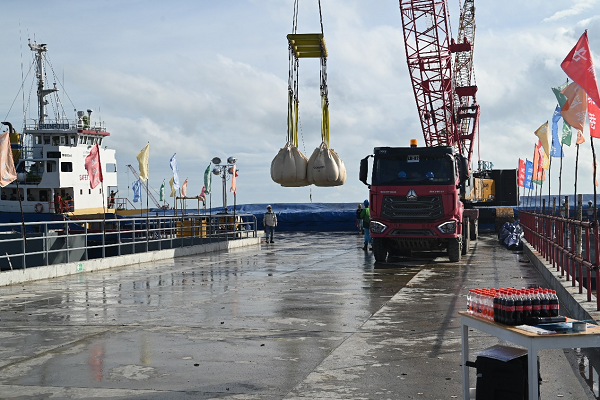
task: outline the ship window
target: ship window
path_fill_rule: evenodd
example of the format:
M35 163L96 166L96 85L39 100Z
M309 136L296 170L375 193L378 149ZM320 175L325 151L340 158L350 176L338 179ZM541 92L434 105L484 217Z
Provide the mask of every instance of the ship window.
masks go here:
M41 145L42 143L42 136L36 135L35 138L35 144L37 145Z
M98 140L98 144L101 145L102 143L102 138L99 138Z
M54 146L58 146L59 144L59 137L57 136L53 136L52 139L52 145Z
M82 136L82 142L83 144L87 144L87 136Z
M73 172L72 162L61 162L61 172Z
M76 137L74 136L70 136L69 138L69 142L71 146L75 146L76 144Z
M65 145L67 141L65 140L68 139L64 136L60 136L60 143L61 145Z
M51 172L55 172L56 170L56 162L54 161L46 161L46 171L50 173Z
M83 193L83 191L81 188L80 190L80 195L84 194Z
M44 136L44 144L49 145L50 143L50 137L48 136Z
M116 164L112 163L107 163L105 168L105 172L112 173L117 172L117 168Z
M87 189L89 190L89 194L91 195L91 189Z

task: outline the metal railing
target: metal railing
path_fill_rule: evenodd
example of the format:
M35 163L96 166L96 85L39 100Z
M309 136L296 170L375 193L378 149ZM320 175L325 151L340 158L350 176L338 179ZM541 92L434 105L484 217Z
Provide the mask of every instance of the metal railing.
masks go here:
M566 217L521 210L519 214L520 222L523 227L525 239L560 273L560 276L571 282L572 287L578 286L579 294L582 294L585 287L588 302L592 301L591 297L594 289L596 298L596 310L600 311L600 298L598 290L600 257L599 246L599 231L598 222L594 220L582 221L580 210L578 219L573 219ZM592 275L595 282L595 288L592 287Z
M244 238L257 237L257 220L253 214L223 214L201 215L188 215L124 218L101 220L56 221L3 224L0 234L0 271L73 262L154 251L179 248ZM26 234L21 233L24 225Z

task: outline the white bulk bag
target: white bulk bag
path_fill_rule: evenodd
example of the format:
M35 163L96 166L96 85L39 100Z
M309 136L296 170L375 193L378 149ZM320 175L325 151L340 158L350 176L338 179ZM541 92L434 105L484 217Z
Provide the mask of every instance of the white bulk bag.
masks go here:
M307 165L308 161L305 155L300 152L297 147L288 142L278 153L273 160L271 164L271 177L273 181L285 187L295 187L308 186L309 184L306 178Z
M333 149L329 149L325 143L323 142L313 153L308 161L307 172L307 178L309 183L318 186L336 186L343 185L346 180L346 169L344 163Z

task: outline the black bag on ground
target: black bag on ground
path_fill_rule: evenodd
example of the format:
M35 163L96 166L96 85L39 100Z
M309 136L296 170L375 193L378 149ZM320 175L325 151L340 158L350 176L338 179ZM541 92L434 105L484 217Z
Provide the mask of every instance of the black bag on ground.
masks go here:
M477 375L476 386L476 400L528 400L528 389L527 364L528 356L524 355L508 361L503 361L496 359L483 356L478 356L475 363L470 362L466 365L475 367ZM538 360L538 378L539 376L539 358ZM540 377L538 381L538 394L539 390Z

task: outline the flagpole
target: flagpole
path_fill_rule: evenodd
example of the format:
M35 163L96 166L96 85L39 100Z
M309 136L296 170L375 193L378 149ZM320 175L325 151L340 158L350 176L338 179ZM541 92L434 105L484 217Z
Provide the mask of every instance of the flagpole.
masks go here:
M17 196L19 200L21 216L22 220L22 228L23 232L24 244L27 245L27 240L25 228L24 213L23 213L21 196L19 187L18 182L18 176L15 180L17 189Z
M559 182L559 191L558 195L559 203L559 207L560 209L561 201L561 194L562 176L562 172L564 153L564 145L561 141L561 153L562 157L560 159L560 163Z
M104 190L103 180L102 179L101 184L103 212L103 245L102 250L103 254L103 258L105 257L106 237L105 238L106 232L105 233L106 217L105 197L105 193L106 194Z
M577 210L577 185L578 165L579 149L580 145L578 143L577 146L575 169L575 176L574 191L575 191L573 203L574 205L574 210Z
M549 165L548 172L549 170L548 177L548 207L550 203L551 193L551 189L550 191L551 185L551 169L552 157L553 156L549 155Z
M597 174L596 169L596 155L594 147L593 139L594 138L590 136L591 146L593 158L593 180L594 196L594 200L593 205L594 203L593 218L595 222L597 219L597 211L596 196L597 192L596 185L596 178Z

